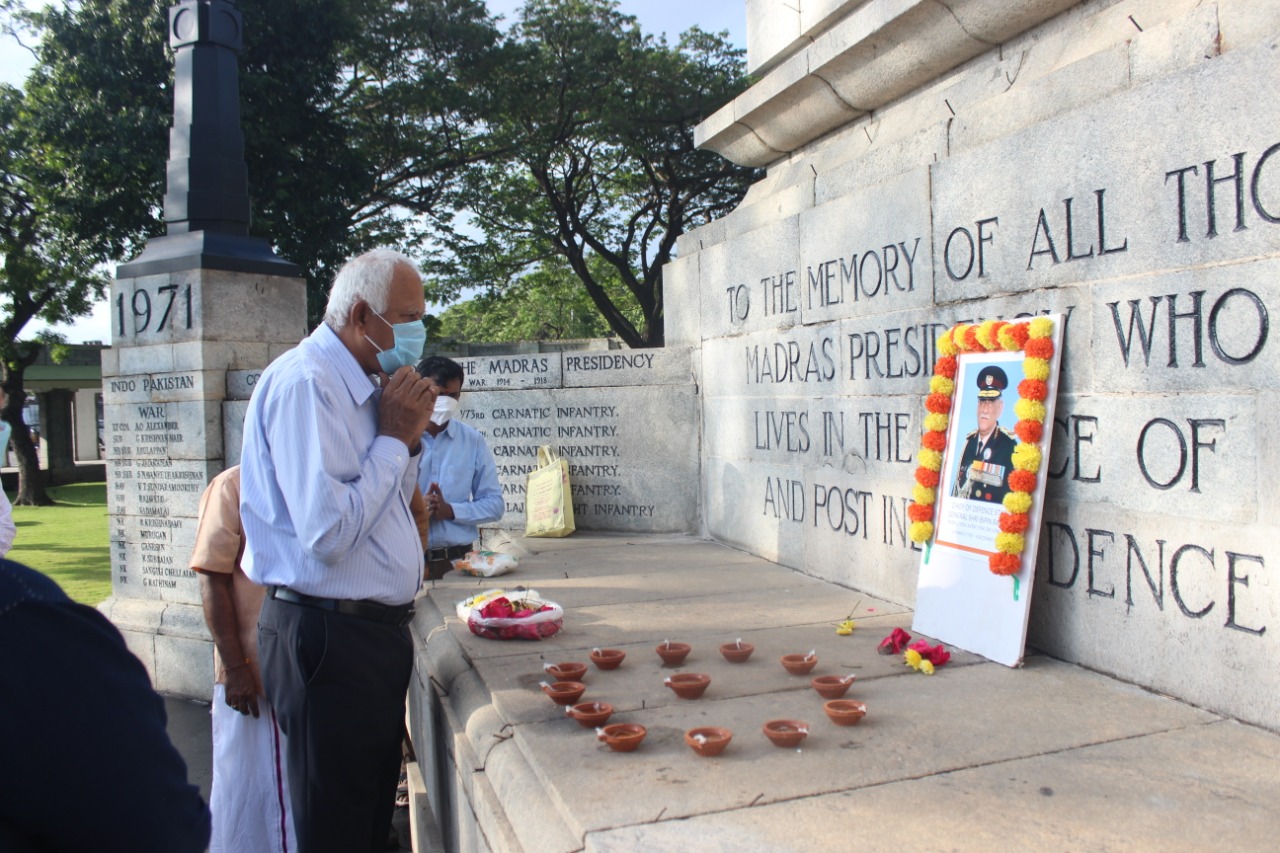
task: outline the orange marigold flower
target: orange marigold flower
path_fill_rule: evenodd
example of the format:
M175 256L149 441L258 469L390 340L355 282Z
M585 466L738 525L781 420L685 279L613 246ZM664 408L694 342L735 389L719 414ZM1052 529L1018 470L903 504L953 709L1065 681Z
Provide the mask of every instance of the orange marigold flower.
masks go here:
M951 411L952 405L951 397L942 394L934 393L926 397L925 405L927 410L934 413L947 414Z
M1008 486L1012 491L1030 493L1035 491L1037 476L1029 471L1015 469L1009 474L1008 481Z
M954 379L957 372L957 359L953 356L941 356L936 360L933 372L944 377Z
M1015 574L1020 570L1021 564L1020 556L1016 555L1001 553L997 553L990 556L989 561L989 568L991 572L998 575L1007 576Z
M1042 438L1043 432L1043 425L1041 422L1029 420L1019 420L1015 427L1015 431L1020 440L1027 443L1038 444Z
M1047 398L1048 390L1047 383L1041 380L1033 379L1024 379L1019 384L1018 389L1021 397L1037 401L1043 401ZM1030 344L1036 342L1033 340L1028 342Z
M923 434L921 443L924 448L939 452L944 450L946 442L946 434L943 432L930 430Z
M933 514L933 507L912 502L908 508L908 515L910 520L914 522L918 522L931 521Z
M1024 346L1024 351L1028 357L1042 358L1047 359L1051 358L1053 353L1053 343L1051 338L1037 338L1035 339L1029 339Z
M1020 349L1025 349L1029 336L1029 331L1026 323L1017 323L1008 328L1008 333L1018 345Z
M967 326L964 332L963 345L963 349L970 352L982 350L983 348L977 337L978 326Z
M991 332L991 339L993 343L992 349L1000 348L998 339L1001 329L1009 325L1008 321L998 320L992 321Z
M936 488L940 480L940 472L921 466L916 469L915 476L916 480L920 485L931 488Z
M1029 515L1026 513L1001 513L999 520L999 526L1001 531L1009 533L1023 533L1029 528Z

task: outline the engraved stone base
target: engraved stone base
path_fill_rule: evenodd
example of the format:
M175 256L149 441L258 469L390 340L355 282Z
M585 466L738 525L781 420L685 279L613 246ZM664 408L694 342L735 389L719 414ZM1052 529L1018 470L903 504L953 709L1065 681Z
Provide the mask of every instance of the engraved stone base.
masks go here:
M121 632L129 648L143 664L151 678L154 689L163 694L208 701L212 695L213 681L213 645L205 625L202 610L199 604L176 603L159 600L140 600L114 594L98 606L99 610L111 620Z

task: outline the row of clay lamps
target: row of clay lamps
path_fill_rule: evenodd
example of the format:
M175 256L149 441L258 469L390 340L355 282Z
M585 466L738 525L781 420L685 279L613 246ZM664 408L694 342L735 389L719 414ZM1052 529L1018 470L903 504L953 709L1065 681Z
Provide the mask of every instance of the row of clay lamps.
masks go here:
M644 726L637 724L606 724L614 710L612 705L602 702L575 704L586 690L581 678L586 674L586 663L544 664L544 668L556 681L542 684L543 691L571 717L584 727L596 729L597 736L615 751L628 752L637 749L647 732ZM812 679L811 686L825 699L824 710L835 725L848 726L857 724L866 714L865 703L843 699L855 679L853 674L846 676L819 676ZM689 730L684 737L686 743L699 755L711 757L721 754L732 739L732 732L726 728L707 726ZM777 746L787 748L798 747L808 735L808 725L802 721L781 719L765 722L762 732ZM676 673L663 681L682 699L700 698L712 681L708 675L697 673ZM816 667L818 660L815 650L805 654L788 654L779 659L784 668L793 675L807 675ZM681 666L692 649L688 643L666 641L654 649L667 666ZM626 653L617 649L594 649L590 654L591 661L601 670L618 669ZM754 650L753 644L738 641L720 645L720 652L730 663L746 663Z

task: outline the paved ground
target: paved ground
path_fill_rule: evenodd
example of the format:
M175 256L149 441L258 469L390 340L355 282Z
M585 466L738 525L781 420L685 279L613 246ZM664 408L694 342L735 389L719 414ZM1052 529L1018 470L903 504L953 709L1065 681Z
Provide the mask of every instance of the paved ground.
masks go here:
M168 717L168 735L187 763L189 781L199 786L204 800L208 802L212 778L211 721L209 704L175 697L165 697L166 712ZM395 824L400 837L402 850L410 850L407 810L397 810Z
M438 689L457 781L443 831L456 842L481 833L491 849L535 851L771 851L1140 851L1275 851L1280 833L1280 736L1044 655L1031 655L1015 670L960 652L931 678L911 671L899 658L876 655L876 644L895 627L911 628L912 612L707 541L577 534L565 540L529 540L517 574L487 582L450 576L425 594L416 621L421 689ZM544 661L585 661L592 647L623 648L628 656L618 671L587 670L585 700L610 702L617 722L641 723L649 733L636 753L612 753L547 700L538 687ZM566 607L565 630L541 643L492 641L472 636L454 613L454 603L483 586L530 586ZM805 677L790 676L779 666L779 655L813 649L820 659L814 674L857 674L851 697L868 703L868 716L857 728L834 727ZM678 700L662 683L672 673L653 652L663 638L691 642L695 650L681 670L711 674L712 685L700 700ZM735 737L722 757L698 758L683 742L684 731L699 724L729 727ZM761 734L761 724L771 718L799 718L811 726L803 749L776 749ZM739 636L757 647L748 664L728 664L716 647ZM853 636L836 636L834 626L859 599Z

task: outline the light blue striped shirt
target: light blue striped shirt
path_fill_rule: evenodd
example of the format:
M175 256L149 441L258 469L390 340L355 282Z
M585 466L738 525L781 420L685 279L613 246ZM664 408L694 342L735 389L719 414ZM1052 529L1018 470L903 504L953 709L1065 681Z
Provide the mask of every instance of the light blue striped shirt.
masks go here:
M247 543L242 568L258 584L287 586L306 595L343 599L370 599L395 606L410 602L420 587L423 574L422 544L408 505L417 481L418 461L398 439L377 435L377 395L374 385L335 333L324 323L298 345L269 365L259 378L245 417L241 462L241 516Z
M438 483L445 500L451 505L455 515L453 520L431 520L429 535L429 548L435 549L475 542L478 535L478 525L495 522L501 519L506 508L493 455L481 433L469 425L452 419L436 437L424 432L417 482L425 497L432 483Z

